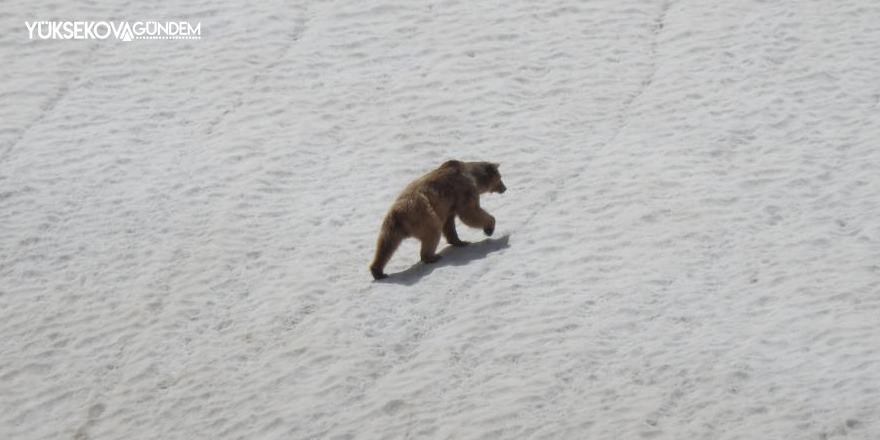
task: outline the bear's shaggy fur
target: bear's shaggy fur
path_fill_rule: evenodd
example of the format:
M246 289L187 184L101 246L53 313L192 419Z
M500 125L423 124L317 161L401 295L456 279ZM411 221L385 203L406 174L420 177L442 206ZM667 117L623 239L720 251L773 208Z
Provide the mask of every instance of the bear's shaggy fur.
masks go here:
M398 197L385 217L378 237L376 255L369 269L376 280L387 277L383 270L400 243L407 237L415 237L421 241L421 261L432 264L441 258L435 252L442 234L452 246L464 246L468 243L459 239L455 227L455 216L459 217L465 225L484 229L485 234L491 236L495 226L495 218L479 206L479 195L488 192L502 193L507 190L501 179L497 163L481 162L463 162L452 160L409 184Z

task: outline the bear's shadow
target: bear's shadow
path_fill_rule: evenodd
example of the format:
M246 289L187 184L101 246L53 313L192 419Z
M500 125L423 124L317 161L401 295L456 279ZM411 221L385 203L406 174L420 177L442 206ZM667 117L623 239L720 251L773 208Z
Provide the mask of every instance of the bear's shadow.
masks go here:
M400 272L392 273L386 278L377 282L412 285L438 268L449 266L460 266L486 257L492 253L509 247L509 234L495 239L488 238L478 242L473 242L464 247L448 246L437 253L442 257L437 263L425 264L421 261Z

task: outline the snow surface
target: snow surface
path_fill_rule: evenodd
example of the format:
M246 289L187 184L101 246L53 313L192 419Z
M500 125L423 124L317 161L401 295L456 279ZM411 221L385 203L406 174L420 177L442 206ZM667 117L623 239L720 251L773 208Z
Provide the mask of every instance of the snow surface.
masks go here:
M571 1L325 1L79 2L10 0L0 12L0 439L512 439L879 439L880 431L880 5L876 0L802 1L615 0ZM494 238L459 225L461 237L478 242L465 249L445 249L440 264L422 266L415 241L406 241L391 261L388 282L374 283L367 269L383 214L406 183L450 158L499 161L508 192L484 196L483 205L499 220ZM202 23L199 41L28 41L25 20L182 20Z

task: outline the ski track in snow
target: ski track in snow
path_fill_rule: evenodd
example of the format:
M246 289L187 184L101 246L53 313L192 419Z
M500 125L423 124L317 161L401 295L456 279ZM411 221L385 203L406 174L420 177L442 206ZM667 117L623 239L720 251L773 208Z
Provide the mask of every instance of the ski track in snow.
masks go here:
M244 3L11 2L0 13L0 122L0 437L19 439L256 439L535 438L874 439L880 437L880 180L880 82L880 5L868 0L830 2L661 0L513 2L395 1L248 2ZM450 158L498 161L509 192L483 196L482 203L499 221L493 238L459 224L467 249L445 249L436 265L418 264L418 242L405 241L388 266L389 280L373 283L367 269L382 216L403 185ZM28 41L25 20L145 20L201 21L201 41Z

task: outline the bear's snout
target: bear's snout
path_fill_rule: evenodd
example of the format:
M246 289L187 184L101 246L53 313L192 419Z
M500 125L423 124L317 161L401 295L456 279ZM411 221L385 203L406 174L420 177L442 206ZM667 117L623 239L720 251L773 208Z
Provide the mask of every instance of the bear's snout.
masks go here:
M497 191L499 194L503 194L506 190L506 186L503 184L502 183L500 187Z

